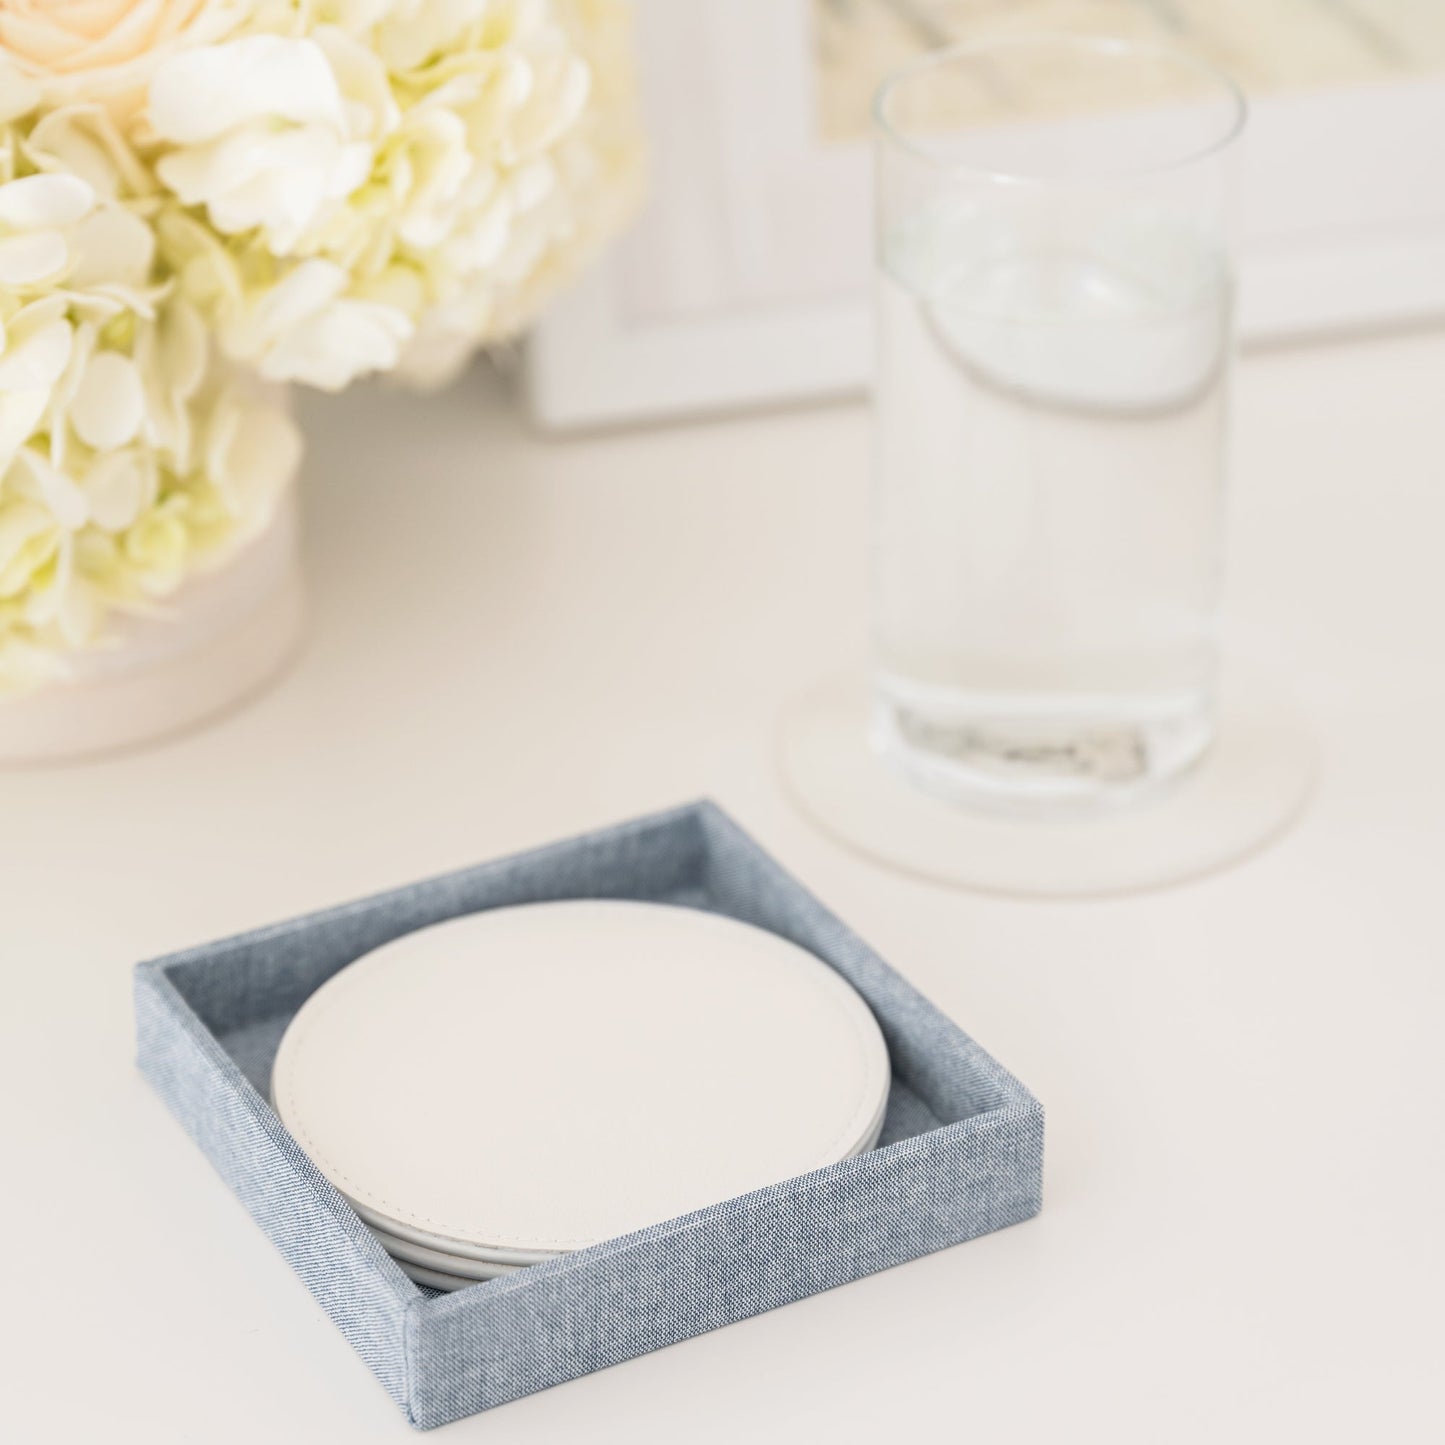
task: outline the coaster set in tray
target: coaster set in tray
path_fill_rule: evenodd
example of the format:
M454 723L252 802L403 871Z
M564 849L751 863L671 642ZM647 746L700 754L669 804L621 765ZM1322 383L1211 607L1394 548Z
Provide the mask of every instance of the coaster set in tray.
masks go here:
M462 1288L842 1160L874 1147L882 1127L891 1076L886 1046L868 1006L838 973L804 949L766 930L689 908L618 900L566 900L478 912L405 935L363 956L317 989L291 1022L276 1058L271 1094L285 1126L413 1280L440 1291Z

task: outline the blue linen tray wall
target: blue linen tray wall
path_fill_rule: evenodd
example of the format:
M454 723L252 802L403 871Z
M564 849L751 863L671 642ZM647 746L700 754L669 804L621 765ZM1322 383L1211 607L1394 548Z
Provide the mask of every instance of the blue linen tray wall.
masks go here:
M1015 1079L817 902L714 804L701 802L141 964L135 982L139 1067L415 1427L432 1428L1028 1218L1041 1206L1043 1109ZM773 930L817 954L857 988L878 1016L895 1073L881 1145L866 1154L499 1279L442 1296L411 1283L287 1133L267 1102L271 1063L284 1028L313 990L358 956L408 931L486 908L568 897L628 897L709 909Z

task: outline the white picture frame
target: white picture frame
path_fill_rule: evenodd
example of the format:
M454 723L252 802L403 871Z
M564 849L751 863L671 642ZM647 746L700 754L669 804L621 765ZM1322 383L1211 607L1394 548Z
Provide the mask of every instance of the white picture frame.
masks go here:
M643 92L653 147L651 199L633 228L586 278L551 310L528 343L525 373L533 416L547 430L587 428L855 393L867 386L870 368L870 169L868 144L820 141L813 8L809 0L637 0ZM1242 179L1241 328L1246 344L1273 343L1445 317L1445 79L1426 76L1269 96L1254 103Z

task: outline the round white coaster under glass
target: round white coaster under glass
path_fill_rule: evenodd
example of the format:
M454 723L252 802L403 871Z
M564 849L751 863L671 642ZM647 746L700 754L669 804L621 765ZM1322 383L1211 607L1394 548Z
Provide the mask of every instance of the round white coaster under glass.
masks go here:
M867 689L860 679L831 679L795 703L782 720L781 761L788 788L803 811L826 832L871 859L917 876L961 887L1019 896L1078 897L1140 891L1198 877L1237 863L1274 840L1297 818L1310 794L1318 766L1314 738L1296 709L1259 677L1228 677L1217 739L1202 761L1188 774L1151 795L1108 812L1079 817L1029 818L975 811L932 796L894 771L869 745Z
M484 911L406 935L356 961L325 984L303 1006L283 1037L271 1083L277 1113L310 1158L353 1204L412 1277L438 1288L460 1286L688 1212L842 1159L872 1145L881 1129L890 1076L886 1048L874 1017L854 990L820 959L773 933L699 910L619 900L569 900Z

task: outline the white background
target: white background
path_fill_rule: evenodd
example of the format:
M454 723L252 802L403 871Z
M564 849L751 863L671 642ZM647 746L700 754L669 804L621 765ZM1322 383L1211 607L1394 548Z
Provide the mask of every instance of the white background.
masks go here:
M6 1291L0 1314L0 1437L12 1442L304 1445L413 1439L402 1417L133 1069L128 970L135 960L708 793L1044 1099L1049 1125L1045 1211L1035 1221L447 1428L453 1442L877 1442L1435 1442L1445 1436L1441 1010L1445 999L1445 334L1251 358L1241 369L1230 609L1235 646L1274 659L1312 711L1325 748L1324 787L1301 826L1243 869L1173 891L1107 903L1029 904L959 894L875 869L817 835L791 810L774 775L775 718L794 690L862 656L867 416L851 406L565 444L538 442L479 376L433 401L366 390L307 409L313 634L283 686L244 714L166 747L93 765L0 776L0 1091Z

